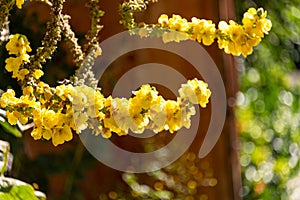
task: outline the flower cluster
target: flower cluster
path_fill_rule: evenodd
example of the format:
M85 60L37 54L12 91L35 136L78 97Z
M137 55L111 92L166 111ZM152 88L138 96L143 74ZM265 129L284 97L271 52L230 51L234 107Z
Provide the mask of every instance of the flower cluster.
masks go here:
M264 36L264 34L268 34L270 30L272 25L270 20L266 19L267 12L260 8L257 10L251 7L244 15L242 22L242 26L233 21L229 21L229 24L223 21L219 23L219 30L220 30L218 42L219 48L224 50L226 53L230 53L235 56L237 56L241 54L245 57L253 52L253 47L259 44L261 40Z
M80 133L88 128L96 135L100 134L107 139L114 133L121 135L127 135L129 130L140 135L146 129L150 129L157 133L164 130L168 130L172 133L183 127L190 128L190 117L196 113L193 104L199 104L205 108L211 93L207 84L196 79L188 81L188 84L183 84L179 92L180 96L177 101L167 100L160 96L155 88L147 84L142 86L139 90L133 92L134 97L129 99L121 98L104 97L98 88L93 88L88 86L83 83L75 86L71 84L63 84L54 88L38 79L43 75L43 70L32 68L25 68L24 63L29 62L29 55L26 53L31 51L27 37L20 34L10 35L10 40L7 44L6 47L10 54L16 55L18 57L11 57L6 60L6 68L9 72L13 72L12 77L23 80L25 75L33 77L33 81L24 83L22 87L23 93L21 97L17 98L13 89L9 89L0 98L0 104L6 111L8 122L13 125L19 121L22 125L31 121L35 124L31 135L35 140L42 139L48 140L52 139L52 143L56 146L72 139L74 133Z
M272 25L270 20L266 18L267 12L260 8L256 10L255 8L250 8L244 15L241 25L232 20L230 20L228 25L226 21L220 21L217 29L214 23L210 20L200 19L193 17L190 22L187 19L183 18L179 15L173 15L170 19L166 14L162 14L158 20L158 27L167 28L168 31L164 32L162 36L164 42L174 41L178 42L182 40L192 39L204 44L205 45L211 45L216 38L220 49L224 49L225 53L234 55L235 56L243 55L245 57L251 54L254 46L258 45L261 40L270 30Z
M12 76L13 78L17 78L19 80L23 80L25 76L25 75L29 74L29 70L21 67L24 63L29 61L29 56L26 52L31 52L31 49L29 45L30 44L27 39L26 36L19 34L14 34L16 35L12 35L8 38L10 39L8 43L6 44L6 48L9 52L9 54L12 54L17 56L15 57L10 57L5 60L6 65L5 67L8 72L13 72Z
M15 97L14 91L10 89L1 96L0 103L1 107L6 109L9 123L16 124L19 120L23 125L30 121L34 121L34 128L31 134L33 138L37 140L42 138L48 140L52 139L52 143L56 146L72 139L73 137L73 132L79 133L88 128L91 128L94 134L109 138L113 132L119 135L126 135L130 129L133 133L141 133L146 129L150 129L155 132L159 132L163 130L168 130L172 133L183 127L190 128L190 117L196 113L193 104L200 104L203 108L207 104L211 93L206 84L202 81L194 79L183 85L179 90L180 96L177 101L169 100L165 100L159 95L155 88L147 84L142 86L139 90L133 92L134 96L129 99L121 98L123 99L109 97L105 98L99 90L83 85L79 86L67 85L62 85L52 88L47 84L41 81L34 87L30 86L24 87L23 94L20 98Z

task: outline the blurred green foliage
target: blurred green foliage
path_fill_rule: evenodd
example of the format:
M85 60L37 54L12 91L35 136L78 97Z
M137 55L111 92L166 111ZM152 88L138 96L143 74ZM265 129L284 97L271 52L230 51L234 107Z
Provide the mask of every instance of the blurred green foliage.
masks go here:
M22 185L18 186L14 186L6 187L4 188L0 187L0 199L11 200L22 200L26 199L37 200L39 199L34 195L34 188L29 185Z
M281 199L289 199L289 195L287 191L287 181L298 173L299 169L300 143L300 85L299 78L300 74L297 69L300 67L300 56L299 52L300 48L300 0L243 1L237 0L236 5L237 15L241 21L242 13L250 7L262 7L267 10L269 19L271 19L273 25L270 34L264 38L262 42L255 50L253 54L246 59L237 59L239 74L240 72L240 91L237 95L237 109L236 111L241 144L240 157L243 179L243 186L241 194L245 200L249 199L270 199L274 200Z

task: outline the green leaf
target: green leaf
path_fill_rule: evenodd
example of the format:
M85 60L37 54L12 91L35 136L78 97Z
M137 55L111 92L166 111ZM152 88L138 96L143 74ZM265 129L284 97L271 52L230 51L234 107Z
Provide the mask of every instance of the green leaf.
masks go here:
M6 132L7 132L19 138L22 137L22 133L20 132L16 126L13 126L11 125L7 122L0 121L0 123Z
M0 191L0 199L10 200L37 200L39 199L35 196L33 187L29 185L22 185L18 186L12 186L5 188L1 188Z

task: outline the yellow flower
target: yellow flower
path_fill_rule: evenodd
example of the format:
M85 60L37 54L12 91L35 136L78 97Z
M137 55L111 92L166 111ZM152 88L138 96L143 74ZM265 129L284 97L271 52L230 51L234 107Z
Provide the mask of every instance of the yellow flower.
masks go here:
M181 111L179 103L176 101L171 100L167 100L164 107L166 114L167 118L165 124L165 130L169 130L170 133L172 133L175 131L179 130L181 127Z
M161 96L155 100L157 101L151 105L149 112L149 117L150 121L147 127L148 128L152 130L156 133L160 132L160 131L164 130L164 126L166 121L166 114L164 110L165 101Z
M73 108L77 111L81 111L88 108L90 106L94 106L95 100L95 90L92 88L88 86L84 85L80 86L78 86L74 87L73 100Z
M38 69L34 70L34 71L32 75L35 79L39 79L40 77L44 75L43 71L39 69Z
M18 111L13 111L11 112L7 111L6 114L7 114L8 122L12 125L18 124L17 123L17 121L20 121L20 123L25 124L28 122L28 117L23 115L23 114Z
M185 104L180 104L183 103L179 101L179 103L181 107L181 115L182 119L181 120L182 126L184 126L186 128L190 128L191 122L191 116L192 116L196 114L195 107L191 105Z
M198 19L194 17L193 16L191 23L189 24L191 31L192 29L193 34L192 38L197 39L197 40L200 44L201 42L205 45L210 45L213 43L216 36L216 31L215 24L213 24L211 20Z
M19 9L21 9L23 4L24 4L24 0L16 0L16 4Z
M68 126L72 129L76 131L76 128L73 114L73 110L71 105L66 105L66 108L63 120L59 120L62 122L60 123L63 123Z
M243 25L246 27L253 27L253 26L256 20L257 21L258 19L257 12L255 8L249 8L247 12L245 13L244 14L242 21Z
M141 86L141 88L137 91L132 92L136 95L133 98L129 99L129 112L131 117L138 127L142 128L146 126L149 122L149 120L147 116L146 115L153 102L157 97L158 93L155 88L152 87L148 84L146 84Z
M271 21L267 19L262 19L258 21L257 24L257 28L259 28L264 34L268 34L268 33L271 29L272 25Z
M17 78L19 80L24 80L25 77L28 73L29 75L29 70L25 69L20 69L22 70L17 71L19 72L13 73L12 77L15 78Z
M36 102L34 97L33 97L30 95L22 95L19 100L19 107L25 106L27 107L36 108L36 109L40 107L40 102Z
M35 127L42 127L42 123L43 123L42 119L42 115L41 110L40 108L35 108L37 109L34 109L32 113L33 115L33 120Z
M27 124L28 120L28 116L24 116L26 115L20 113L20 115L18 117L19 122L24 125ZM16 112L15 110L14 112Z
M34 140L38 140L41 139L42 135L42 131L43 131L41 127L37 126L32 130L31 135L34 139Z
M10 57L6 59L5 62L6 63L5 67L8 72L12 72L17 73L19 69L19 68L23 63L23 59L20 57Z
M111 131L109 129L105 128L104 128L102 129L101 130L101 136L104 138L110 138L112 135Z
M162 27L167 27L169 23L169 19L167 15L165 14L163 14L159 17L158 22Z
M55 90L55 94L58 96L64 101L67 99L69 99L71 101L73 100L73 96L74 88L71 84L66 85L64 84L57 86Z
M113 117L116 124L121 130L127 134L128 133L128 129L132 127L132 126L136 126L136 125L132 120L129 114L129 103L127 99L123 98L116 98L112 100L112 116L110 117Z
M8 121L11 125L16 125L18 120L17 116L15 115L19 115L17 113L17 111L9 112L8 110L6 113Z
M30 44L28 41L27 37L25 35L17 34L13 34L15 35L10 35L9 39L10 39L8 43L6 44L6 48L9 52L9 54L22 55L26 54L26 52L30 52L31 51Z
M45 128L50 129L57 125L58 124L60 120L60 116L58 115L61 113L56 113L56 112L52 110L48 110L44 108L43 110L42 108L42 123Z
M187 99L193 104L200 104L200 106L204 108L208 102L208 100L211 94L211 92L208 88L208 84L196 78L192 80L188 80L187 84L182 84L181 88L179 90L180 97L183 99Z
M52 131L54 130L43 129L42 135L44 139L49 140L52 138Z
M88 126L88 121L89 117L86 112L74 112L74 119L76 123L76 131L77 133L81 133L81 131L85 130Z
M15 97L15 93L13 89L9 89L4 93L3 93L0 99L0 103L2 108L4 108L10 103L12 103L16 101L17 99Z
M104 108L105 100L104 96L102 95L100 91L96 91L95 94L95 106L94 104L95 108L96 116L100 122L103 118L104 120L105 114L102 112L100 111Z
M73 136L72 132L69 126L65 126L63 127L55 128L52 136L52 142L54 146L56 146L60 144L62 144L66 141L68 141L72 140Z
M29 62L29 60L30 56L26 53L24 54L19 55L16 57L20 57L23 61L28 62Z
M31 86L25 86L27 87L23 88L23 95L25 95L29 96L33 95L33 87Z
M184 32L188 31L189 27L188 21L184 18L183 19L180 15L176 15L174 14L171 16L173 17L168 20L168 27L173 30Z
M109 116L111 117L107 117L103 120L104 124L104 127L108 129L113 132L117 133L118 134L124 134L121 132L123 132L118 126L115 121L112 115Z

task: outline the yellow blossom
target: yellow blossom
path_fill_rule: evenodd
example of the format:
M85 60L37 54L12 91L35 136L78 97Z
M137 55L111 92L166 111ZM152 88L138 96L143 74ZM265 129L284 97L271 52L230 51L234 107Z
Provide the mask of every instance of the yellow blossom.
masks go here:
M45 129L43 129L42 133L42 137L47 140L50 140L52 138L52 134L53 130Z
M89 117L86 112L74 112L74 119L76 122L76 132L79 133L80 133L88 127L88 121Z
M34 109L32 113L33 115L33 120L35 127L42 127L42 122L43 124L42 119L42 113L40 108L35 108L37 109Z
M169 130L170 133L172 133L175 131L179 130L181 127L181 111L179 103L177 101L167 100L164 107L166 114L167 118L165 124L165 130Z
M43 71L39 69L35 69L37 70L34 70L33 74L32 74L35 79L39 79L40 77L44 75Z
M182 86L179 90L180 97L184 99L188 99L192 104L200 104L200 106L204 108L208 102L208 100L211 94L211 92L208 88L208 84L196 78L192 80L188 80L187 84L182 84Z
M23 59L20 57L10 57L6 59L5 62L6 63L5 67L8 72L12 72L17 73L20 67L23 63Z
M116 124L122 131L123 132L127 134L129 128L132 128L132 126L136 126L136 125L132 120L129 114L129 103L127 99L123 98L116 98L112 100L112 117L116 123Z
M74 88L71 84L66 85L64 84L57 86L55 90L55 94L60 97L63 101L67 99L69 99L71 101L73 100Z
M173 17L168 20L168 26L170 29L183 32L188 31L189 27L188 22L184 17L183 19L180 15L176 15L174 14L171 16Z
M44 127L48 129L50 129L57 125L59 123L60 119L59 117L60 113L56 113L56 112L52 110L42 109L42 122Z
M24 4L24 0L16 0L16 4L19 9L21 9L23 4Z
M25 77L28 73L29 75L29 70L25 69L20 69L22 70L17 71L19 72L13 73L12 77L15 78L17 78L17 80L24 80Z
M135 96L129 100L129 112L131 117L138 127L142 128L141 131L149 122L148 116L147 118L146 115L153 102L158 97L158 93L155 88L150 86L149 84L144 84L138 91L132 92Z
M104 103L105 105L105 99L101 92L100 91L96 91L95 94L95 106L94 104L95 108L96 116L100 122L103 118L104 120L105 115L106 114L100 111L105 107Z
M3 93L0 99L0 103L2 108L4 108L10 103L12 103L16 101L15 94L14 90L13 89L9 89L4 93Z
M167 118L164 110L165 100L160 96L159 96L150 108L149 113L149 117L150 121L147 127L147 128L152 130L156 133L160 132L160 131L164 130L164 126Z
M193 34L192 38L197 39L198 42L208 46L209 45L210 45L213 43L216 36L216 31L215 24L213 24L211 20L198 19L194 17L193 16L191 23L189 24L190 28L191 29Z
M86 109L91 106L94 106L95 101L95 90L92 88L85 85L80 86L74 87L73 100L73 107L76 111L80 111Z
M72 132L69 126L62 126L64 127L60 127L55 129L54 130L52 137L52 142L54 146L56 146L60 144L62 144L66 141L68 141L72 140L73 136Z
M42 130L43 132L42 127L38 126L37 126L32 130L31 135L34 139L34 140L38 140L42 138Z
M105 128L104 128L102 129L101 130L101 136L104 138L110 138L112 135L111 131L109 129Z
M31 96L33 93L33 87L31 86L25 86L27 87L23 88L23 95Z
M177 101L179 102L181 110L181 125L186 128L190 128L191 124L191 116L195 115L196 113L195 107L189 103L185 102L187 100L180 98L179 97Z
M17 115L17 111L9 112L8 110L6 113L8 121L11 125L16 125L18 120L18 119L16 115Z
M26 36L25 35L17 34L13 34L15 35L10 35L9 39L10 39L8 43L6 44L6 48L9 52L9 54L22 55L26 54L26 52L31 52L30 44Z
M167 15L165 14L163 14L159 17L158 22L162 27L167 27L169 23L169 19Z

